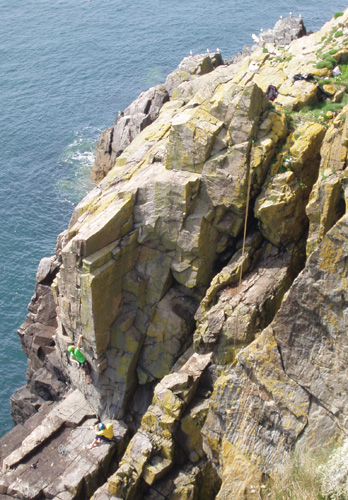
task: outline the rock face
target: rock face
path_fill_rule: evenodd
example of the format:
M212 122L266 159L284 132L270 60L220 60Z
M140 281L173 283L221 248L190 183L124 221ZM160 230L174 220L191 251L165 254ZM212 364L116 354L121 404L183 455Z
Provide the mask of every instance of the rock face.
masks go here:
M21 340L22 347L28 358L28 368L27 372L28 384L17 390L11 397L11 414L15 424L22 423L39 409L47 401L57 401L64 395L67 389L68 380L61 368L61 363L56 354L54 338L57 326L56 307L51 288L51 284L59 269L59 263L53 258L42 258L37 271L35 291L28 308L29 312L25 322L21 326L18 332Z
M63 361L67 345L83 333L85 340L84 348L93 370L92 401L99 414L110 412L122 415L138 383L145 384L158 380L168 373L189 340L194 328L193 315L213 274L214 266L219 257L241 232L245 213L248 172L253 168L246 154L251 150L258 122L269 116L268 102L261 90L252 83L243 88L231 82L207 94L198 111L191 101L185 106L174 101L165 106L158 120L137 137L117 161L116 166L101 183L76 208L60 256L62 263L54 287L59 313L59 324L56 340ZM254 166L254 171L262 183L267 168ZM75 372L67 366L73 382L84 389ZM182 162L182 169L178 170L178 162ZM156 168L156 179L151 175ZM134 159L127 162L128 155Z
M294 40L302 37L306 35L306 29L304 25L301 17L297 18L291 15L284 19L281 18L276 24L273 29L270 29L264 32L260 32L259 39L260 37L259 43L263 44L266 43L270 43L279 46L285 46L289 44Z
M179 86L182 82L191 80L199 76L210 72L223 63L220 53L209 55L200 55L188 57L184 59L176 70L167 77L165 84L154 87L143 93L128 107L119 113L114 125L102 133L97 149L95 162L92 171L92 179L97 182L101 181L114 165L116 159L142 130L156 120L162 107L170 98L175 88Z
M343 429L347 429L347 402L346 391L342 389L345 383L346 350L344 346L346 342L347 284L347 272L345 264L345 246L347 242L347 216L344 216L326 236L319 247L309 258L305 269L294 282L275 319L248 347L238 353L238 363L229 369L217 380L211 400L211 408L203 429L205 449L212 462L220 468L223 478L226 465L221 454L222 443L226 443L236 452L243 452L249 459L249 466L253 471L255 462L263 472L269 472L284 460L284 456L296 446L307 449L324 445L339 437ZM235 493L235 484L223 485L222 492L217 498L228 498ZM243 487L248 488L245 480Z
M43 452L49 439L75 440L82 446L76 431L95 417L114 421L123 418L131 429L131 437L115 459L112 449L100 458L105 479L95 479L98 467L89 455L73 454L73 464L82 461L82 473L72 480L73 487L67 494L55 475L48 484L38 481L34 494L64 499L69 498L120 499L220 500L261 498L261 482L288 458L294 449L314 449L339 440L347 431L348 405L346 394L347 237L348 221L346 213L347 111L346 87L348 11L326 24L320 32L306 37L301 19L290 18L277 23L271 38L265 33L261 44L231 64L221 64L221 55L187 58L160 88L150 89L120 115L112 128L102 136L97 155L101 182L77 205L67 230L59 236L56 257L41 262L28 319L19 332L29 359L29 385L13 397L13 407L20 423L40 406L46 421L3 455L4 465L17 468L3 475L0 492L23 495L31 453ZM79 390L81 416L73 431L51 410L49 401L60 397L68 384ZM83 352L91 369L92 384L88 385L83 372L69 361L67 347L81 336ZM321 81L322 76L330 76L328 53L342 69L343 76ZM273 103L265 95L269 85L277 86L278 94ZM323 103L323 84L332 97ZM311 79L292 77L312 73ZM16 480L23 469L23 482Z
M116 451L116 442L118 450L121 454L128 428L118 422L114 422L114 430L115 442L107 443L88 451L85 446L93 441L94 433L92 429L97 420L91 407L79 391L75 390L68 395L64 401L31 417L25 427L27 433L15 428L12 433L21 435L22 443L12 439L3 438L0 442L1 452L7 448L5 459L2 454L2 475L0 479L0 491L4 498L20 498L30 500L34 498L54 498L64 500L89 498L98 485L103 482Z

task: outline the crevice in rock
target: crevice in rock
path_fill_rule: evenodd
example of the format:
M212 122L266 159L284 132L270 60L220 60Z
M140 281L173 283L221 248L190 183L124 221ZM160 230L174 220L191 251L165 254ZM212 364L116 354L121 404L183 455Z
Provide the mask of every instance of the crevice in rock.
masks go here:
M114 134L114 127L111 127L110 134L109 146L107 151L106 152L110 157L111 158L113 152L112 147L113 140Z
M288 374L286 370L281 350L281 348L277 342L276 342L283 370L287 377L300 387L303 391L307 393L309 398L310 404L308 411L308 415L310 412L310 408L313 401L319 406L323 408L341 431L344 435L348 436L347 430L342 427L337 416L319 399L308 390L305 386L301 384L295 379Z

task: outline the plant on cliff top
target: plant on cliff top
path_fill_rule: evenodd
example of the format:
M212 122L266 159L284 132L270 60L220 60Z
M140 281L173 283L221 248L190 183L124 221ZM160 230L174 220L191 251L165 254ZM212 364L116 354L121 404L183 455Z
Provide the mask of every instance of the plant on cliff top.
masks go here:
M335 450L327 462L323 465L319 466L318 470L321 483L321 491L324 496L330 498L330 500L346 500L348 497L348 439L346 439L341 447Z
M319 455L304 453L294 453L289 461L273 475L268 485L265 498L272 500L326 500L321 491L321 475L318 467L325 463L327 459L327 453L324 452Z
M335 77L335 82L342 85L345 85L347 92L348 84L348 64L340 64L339 67L340 67L341 75Z
M326 99L326 100L322 102L318 102L311 105L304 106L299 113L300 118L305 121L314 121L323 123L324 122L331 119L330 113L337 114L343 107L345 102L339 103L333 103L330 99Z
M338 12L336 13L335 13L333 17L335 18L333 19L336 19L341 16L343 16L343 12Z

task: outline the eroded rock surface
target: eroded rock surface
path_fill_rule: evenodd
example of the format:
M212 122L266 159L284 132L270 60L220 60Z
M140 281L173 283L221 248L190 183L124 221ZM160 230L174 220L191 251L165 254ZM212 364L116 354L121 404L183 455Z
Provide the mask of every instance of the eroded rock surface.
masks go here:
M168 76L164 85L159 85L144 92L128 107L119 113L114 125L102 133L97 149L95 162L92 171L92 179L96 182L100 182L113 167L116 159L141 131L156 120L162 107L170 98L175 88L183 82L196 78L201 75L208 73L212 71L223 62L220 53L210 54L191 56L184 59L176 70Z
M347 240L347 218L346 214L326 236L307 261L306 267L293 284L275 319L252 344L238 354L238 364L225 372L217 381L211 401L212 405L203 430L206 451L213 461L224 470L224 464L220 454L221 443L225 441L245 454L251 462L250 467L256 464L266 473L284 460L284 456L296 446L310 448L321 447L338 437L347 426L347 402L344 388L346 357L347 270L345 263Z
M56 339L63 364L67 345L83 333L85 341L82 346L93 369L91 391L87 396L100 415L114 411L120 416L134 392L138 381L142 384L162 378L170 369L186 345L194 328L193 315L211 278L217 258L241 232L245 213L249 162L248 155L260 118L269 115L267 98L254 83L242 88L230 81L207 94L198 111L190 102L182 108L176 101L165 106L159 118L132 142L105 179L77 206L60 255L62 263L56 279L55 291L59 314L59 326ZM85 385L74 369L65 365L73 382L85 392ZM254 169L260 183L266 172L266 167L257 165ZM182 157L182 169L177 168ZM269 136L279 137L270 131ZM156 179L152 174L155 165Z
M20 327L18 331L22 347L28 357L27 384L16 391L11 397L11 414L15 424L23 423L32 415L47 401L57 401L66 393L68 380L62 369L60 361L57 356L55 348L55 335L57 326L56 307L51 287L53 281L59 269L59 264L54 257L41 259L37 270L35 292L28 307L29 311L25 322Z
M104 480L96 480L97 468L90 455L71 455L73 465L82 460L83 478L72 476L74 487L63 494L63 483L54 477L49 485L38 481L35 492L62 498L86 498L96 490L95 500L123 499L220 500L261 498L261 482L297 448L313 448L338 440L347 430L346 365L347 255L346 176L347 146L347 96L344 81L332 77L330 69L322 66L326 52L345 70L348 59L348 11L326 24L320 32L304 37L302 19L284 19L254 47L231 63L213 66L212 55L187 58L160 89L151 89L128 108L105 135L100 146L102 180L75 209L68 229L59 236L56 259L42 261L38 273L37 295L32 303L28 321L21 330L23 345L31 357L28 381L35 395L22 388L22 394L37 408L47 399L60 397L60 383L76 386L86 399L89 410L73 430L52 416L8 452L3 462L17 469L4 475L3 494L22 491L14 472L27 476L29 453L42 453L49 440L65 445L72 436L80 446L77 430L96 416L111 420L124 417L132 432L124 453L115 459L102 455ZM91 368L92 384L87 385L83 372L70 364L65 350L83 334L82 349ZM272 104L265 95L269 85L275 85L279 93ZM330 93L330 111L321 102L321 88ZM21 420L32 412L22 409ZM312 73L310 79L292 77ZM58 433L50 438L48 428Z
M115 442L105 443L91 450L86 450L86 445L90 444L94 437L93 427L97 420L91 407L79 391L75 390L69 394L63 402L46 408L31 418L23 429L14 429L12 433L14 438L19 435L22 440L11 439L0 443L2 458L2 474L0 480L0 492L10 497L26 499L40 498L44 499L53 498L64 500L82 499L89 498L100 484L104 481L108 473L111 461L116 458L116 445L119 455L122 451L127 433L127 428L124 424L117 421L113 422Z

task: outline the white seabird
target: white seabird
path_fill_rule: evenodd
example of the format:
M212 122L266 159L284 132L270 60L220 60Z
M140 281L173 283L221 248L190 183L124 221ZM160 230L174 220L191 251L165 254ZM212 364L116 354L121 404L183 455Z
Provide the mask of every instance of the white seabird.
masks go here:
M251 36L253 40L257 43L259 42L259 37L253 33L252 32Z
M256 62L252 61L249 65L249 71L255 72L259 69L259 65Z

